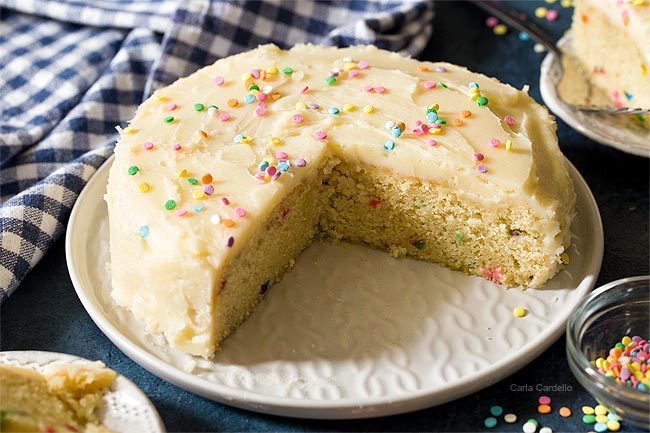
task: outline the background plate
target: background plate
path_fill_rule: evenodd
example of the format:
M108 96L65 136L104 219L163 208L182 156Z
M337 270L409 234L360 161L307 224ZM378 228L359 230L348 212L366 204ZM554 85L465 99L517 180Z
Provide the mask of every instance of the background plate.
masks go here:
M626 116L607 115L573 110L560 99L556 87L562 75L560 62L553 54L548 53L542 63L540 74L540 92L545 103L551 111L562 119L571 127L582 134L599 143L610 146L625 152L639 156L650 157L650 130L644 128ZM562 51L571 52L571 40L570 33L568 33L557 42Z
M578 215L573 225L574 243L568 252L572 262L541 290L509 289L429 263L408 259L394 259L385 253L357 245L315 243L300 255L293 270L267 292L266 299L244 324L224 342L222 351L207 361L170 349L161 336L144 335L143 328L127 311L114 305L109 294L110 288L107 209L103 200L111 159L90 180L74 206L67 231L66 252L71 279L84 307L103 332L128 356L153 373L189 391L226 404L259 412L306 418L358 418L396 414L432 406L466 395L504 378L539 355L562 334L570 312L580 299L594 287L604 253L602 225L595 200L579 173L570 165L570 173L576 185ZM512 309L523 305L529 312L524 318L513 318Z
M116 432L161 433L165 432L163 424L153 404L139 388L125 377L118 374L110 388L103 398L105 405L100 417L103 424L110 429ZM0 364L29 368L43 373L46 366L52 364L84 364L92 361L72 355L52 352L36 351L6 351L0 353Z

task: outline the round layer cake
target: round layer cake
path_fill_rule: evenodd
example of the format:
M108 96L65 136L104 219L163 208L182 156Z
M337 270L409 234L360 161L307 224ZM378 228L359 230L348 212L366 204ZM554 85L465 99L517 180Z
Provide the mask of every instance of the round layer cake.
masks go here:
M570 243L570 225L574 215L575 192L555 134L555 124L548 112L524 92L452 64L421 62L369 46L340 49L300 44L287 52L270 44L248 52L223 59L161 90L143 103L117 143L106 196L110 221L112 296L116 303L130 310L151 332L164 334L172 347L206 358L250 313L270 285L279 280L297 256L315 237L364 243L399 257L407 256L427 260L510 287L540 287L560 269Z

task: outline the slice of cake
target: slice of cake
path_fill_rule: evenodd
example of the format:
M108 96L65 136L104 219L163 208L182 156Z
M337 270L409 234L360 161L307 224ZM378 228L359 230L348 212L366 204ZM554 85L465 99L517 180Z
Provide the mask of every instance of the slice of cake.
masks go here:
M117 304L130 310L152 333L163 333L172 347L206 358L249 315L269 286L280 279L299 253L316 237L365 243L393 254L431 261L511 287L540 287L562 267L563 255L570 244L569 228L574 215L575 192L555 136L555 124L548 112L524 92L452 64L420 62L369 46L340 49L301 45L287 51L268 45L219 61L159 91L142 104L117 144L106 195L110 221L112 296Z
M63 365L53 364L47 366L44 375L34 370L0 364L0 432L84 432L111 433L108 429L102 426L96 415L96 410L102 405L102 396L117 376L115 372L104 367L104 363L98 362L80 365L67 364Z
M598 104L650 109L650 2L646 0L576 0L571 30L572 40L571 54L575 56L584 72L589 74L589 80L594 88L605 96L604 101L594 101Z

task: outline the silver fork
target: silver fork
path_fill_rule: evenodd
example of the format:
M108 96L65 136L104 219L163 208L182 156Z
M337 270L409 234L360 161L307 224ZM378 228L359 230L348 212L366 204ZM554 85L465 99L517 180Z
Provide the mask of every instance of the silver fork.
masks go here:
M468 0L481 9L491 14L520 31L525 32L532 39L544 46L548 51L557 57L561 67L563 54L552 39L539 27L532 22L520 18L520 12L513 8L506 6L500 1L474 0ZM578 105L571 104L563 100L563 103L575 110L587 112L609 114L623 114L625 115L650 114L650 109L623 107L602 107Z

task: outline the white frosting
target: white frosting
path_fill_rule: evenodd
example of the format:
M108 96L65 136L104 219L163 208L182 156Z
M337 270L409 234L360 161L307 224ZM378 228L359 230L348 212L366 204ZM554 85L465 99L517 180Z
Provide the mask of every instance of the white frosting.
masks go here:
M221 60L159 91L141 105L127 130L122 130L109 180L107 199L111 221L114 298L140 316L147 316L148 293L138 294L137 270L169 259L167 269L158 276L161 282L173 280L176 288L169 303L185 303L192 324L180 317L166 317L168 327L182 339L191 337L199 347L207 346L214 295L208 288L214 287L224 263L234 258L275 207L315 168L334 156L357 164L389 170L397 175L418 178L453 188L459 196L487 206L521 206L529 208L540 218L540 228L553 230L548 248L561 250L567 241L574 196L550 115L523 92L458 66L444 63L423 63L371 47L339 49L300 45L287 52L270 45ZM276 180L256 179L259 164L266 158L278 167L277 152L286 152L291 167ZM430 125L425 112L431 104L439 104L437 115L446 121L439 134L415 134L415 120ZM251 73L263 75L253 81L268 94L263 115L256 114L260 101L245 103ZM214 194L197 199L192 194L205 188L200 178L210 172ZM478 82L480 95L488 98L488 105L480 106L470 96L469 83ZM387 122L404 122L406 129L397 139L386 126ZM115 256L126 250L132 251L134 263L115 263ZM326 84L329 71L340 71L335 83ZM240 133L252 139L249 144L233 142ZM152 331L158 330L159 322L145 318ZM177 203L172 211L163 206L169 199ZM137 189L143 181L151 187L147 193ZM387 139L395 143L393 151L384 149ZM149 235L141 238L137 233L146 225ZM127 174L130 166L138 166L137 175ZM477 152L485 156L479 163L472 158ZM490 138L500 141L498 148L489 145ZM238 99L237 107L227 106L230 99ZM305 159L306 167L297 167L296 160ZM559 220L564 232L549 222ZM278 68L278 73L264 73L268 68ZM198 179L198 185L188 184L188 178ZM478 172L478 165L487 166L487 172ZM329 108L338 108L340 114L330 114ZM205 105L202 111L194 110L197 103ZM289 75L282 72L287 66L294 70ZM238 217L236 209L243 209L246 215ZM463 118L462 110L469 110L472 114ZM279 138L280 144L271 144L271 138ZM230 118L225 122L218 117L227 114ZM151 150L144 147L145 142L153 143ZM171 124L162 120L173 115ZM371 114L363 109L373 105ZM227 228L227 219L236 224ZM221 76L224 84L214 84ZM348 112L344 104L354 104ZM327 138L315 137L321 131ZM176 174L188 170L182 178ZM212 103L219 108L208 110Z

